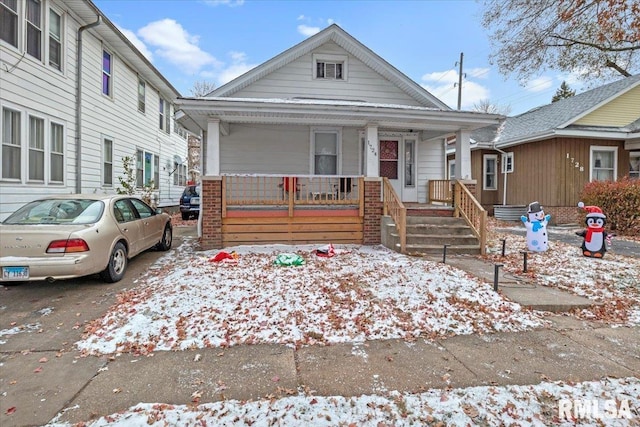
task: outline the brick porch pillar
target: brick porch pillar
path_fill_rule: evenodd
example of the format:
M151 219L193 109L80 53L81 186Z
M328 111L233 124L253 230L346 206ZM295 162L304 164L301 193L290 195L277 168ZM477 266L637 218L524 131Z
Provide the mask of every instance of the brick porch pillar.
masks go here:
M364 218L363 245L376 245L381 243L381 218L383 210L383 206L381 194L381 187L382 183L381 178L364 178Z
M202 177L201 198L202 231L201 240L201 246L203 250L218 249L222 247L222 237L221 233L222 223L222 177Z

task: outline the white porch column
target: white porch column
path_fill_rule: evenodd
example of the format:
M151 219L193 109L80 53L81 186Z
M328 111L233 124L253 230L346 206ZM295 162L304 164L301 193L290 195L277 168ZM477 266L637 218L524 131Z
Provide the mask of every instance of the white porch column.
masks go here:
M456 132L455 155L455 178L466 180L472 179L471 172L471 163L470 140L470 132L465 130L461 130Z
M379 177L379 152L378 129L377 125L367 125L365 129L365 159L366 171L363 171L367 177Z
M208 176L220 176L220 119L209 119L207 124L206 141L206 148L204 151L206 154L204 165L203 175Z

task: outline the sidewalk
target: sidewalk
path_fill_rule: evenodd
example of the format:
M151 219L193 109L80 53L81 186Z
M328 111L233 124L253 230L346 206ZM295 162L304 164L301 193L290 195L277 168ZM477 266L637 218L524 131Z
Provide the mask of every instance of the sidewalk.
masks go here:
M58 421L78 422L124 410L140 402L160 402L174 404L191 404L197 395L199 403L228 399L249 400L269 396L282 397L305 389L319 396L377 394L390 390L417 392L432 388L463 387L485 385L536 384L544 380L581 381L598 380L605 376L618 377L638 376L640 372L640 330L636 328L607 328L559 316L553 318L554 328L523 333L502 333L483 336L458 336L434 342L421 340L411 343L398 340L368 342L364 344L348 344L307 347L299 350L273 345L238 346L227 349L203 349L180 352L158 352L152 357L136 357L126 354L111 360L101 360L102 367L94 377L95 369L86 369L86 384L76 383L77 394L64 406L78 408L67 411ZM56 414L42 413L39 422L46 422Z

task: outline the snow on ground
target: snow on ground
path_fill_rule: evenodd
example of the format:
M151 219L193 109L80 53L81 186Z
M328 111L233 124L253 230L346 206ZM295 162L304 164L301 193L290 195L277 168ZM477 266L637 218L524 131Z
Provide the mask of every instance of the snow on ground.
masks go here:
M485 283L456 268L420 258L407 257L381 247L351 246L338 248L333 258L321 258L312 253L314 247L277 245L226 248L239 256L237 265L211 261L217 251L197 252L185 245L159 259L141 285L118 296L118 302L105 317L89 325L85 339L76 345L89 354L129 351L144 353L152 351L210 347L224 347L241 344L274 343L295 346L399 338L410 340L418 337L437 338L461 334L524 330L545 325L542 314L524 310L517 304L506 300ZM305 258L305 265L284 267L274 265L277 254L295 253Z
M582 256L580 247L571 245L550 239L549 250L542 253L528 253L527 264L527 272L523 273L524 265L524 255L519 251L526 250L526 242L524 237L506 233L492 232L487 246L493 249L486 258L491 261L504 264L504 271L512 274L516 277L528 279L537 285L555 287L592 300L603 305L601 305L573 313L583 319L599 320L622 325L640 325L640 257L633 257L607 252L602 260ZM501 255L501 239L506 239L507 250L504 258Z
M297 395L280 399L264 399L246 402L230 400L198 405L176 405L141 403L123 412L103 417L82 427L119 426L204 426L208 425L287 426L408 426L425 425L448 426L551 426L630 426L640 424L640 419L637 410L640 406L640 381L637 377L571 384L560 382L545 382L535 385L498 387L486 386L446 390L434 389L418 394L391 392L384 395L366 395L354 397ZM53 420L49 426L65 426Z

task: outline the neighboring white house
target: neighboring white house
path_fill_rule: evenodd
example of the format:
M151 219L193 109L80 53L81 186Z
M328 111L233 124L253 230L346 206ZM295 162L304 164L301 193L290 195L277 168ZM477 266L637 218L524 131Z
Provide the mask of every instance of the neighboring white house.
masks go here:
M187 179L187 149L186 132L173 121L173 101L181 95L90 0L1 0L0 5L0 131L2 148L0 154L0 220L4 218L24 203L46 195L76 193L115 193L120 184L118 177L123 177L123 157L133 157L138 188L153 181L155 188L153 196L159 206L176 205Z

